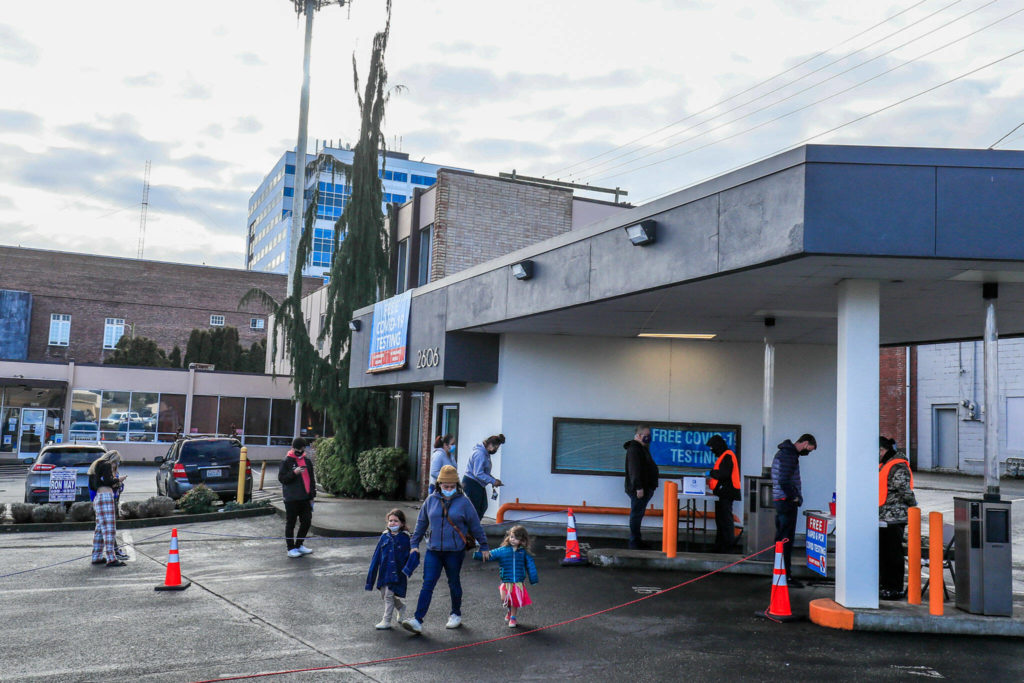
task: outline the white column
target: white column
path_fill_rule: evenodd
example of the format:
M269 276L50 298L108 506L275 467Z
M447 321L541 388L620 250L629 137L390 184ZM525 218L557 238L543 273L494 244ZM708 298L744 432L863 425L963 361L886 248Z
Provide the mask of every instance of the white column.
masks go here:
M878 608L878 506L877 502L879 411L879 286L876 281L846 280L839 284L838 301L836 490L837 495L836 564L836 602L850 608Z

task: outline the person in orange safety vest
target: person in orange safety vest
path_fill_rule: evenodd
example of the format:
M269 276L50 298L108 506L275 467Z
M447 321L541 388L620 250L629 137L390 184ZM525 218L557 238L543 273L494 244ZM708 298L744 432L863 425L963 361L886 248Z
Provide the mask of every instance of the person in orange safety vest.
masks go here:
M917 504L913 488L913 477L908 460L896 450L896 441L880 435L879 442L879 487L878 500L880 521L887 525L879 527L879 598L885 600L897 600L905 596L904 583L904 553L903 548L904 534L907 522L907 508Z
M733 502L741 498L740 468L735 453L730 449L722 436L715 434L710 437L706 443L717 459L709 475L708 487L717 498L715 505L716 538L714 552L721 553L730 552L735 544L735 537L733 513Z

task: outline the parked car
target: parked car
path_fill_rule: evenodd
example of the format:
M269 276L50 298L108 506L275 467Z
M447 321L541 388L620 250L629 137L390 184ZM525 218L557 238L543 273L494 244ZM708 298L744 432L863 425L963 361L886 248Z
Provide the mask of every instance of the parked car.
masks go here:
M37 456L26 474L24 499L26 503L49 503L50 480L51 472L57 468L73 468L77 470L76 481L76 494L75 501L89 501L88 480L88 470L92 463L107 451L103 446L96 444L50 444L45 446Z
M160 465L156 475L157 493L176 500L200 484L204 484L226 501L236 499L239 473L241 443L238 439L226 437L201 437L189 436L180 438L171 446L166 455L153 459ZM250 465L247 461L245 476L245 501L251 500L253 479Z
M70 441L90 441L97 442L100 440L99 431L99 425L95 422L86 421L84 422L73 422L70 427L69 434Z
M130 421L141 421L142 419L138 412L130 411L119 411L110 413L107 417L102 419L101 422L104 428L116 428L121 423L126 423Z

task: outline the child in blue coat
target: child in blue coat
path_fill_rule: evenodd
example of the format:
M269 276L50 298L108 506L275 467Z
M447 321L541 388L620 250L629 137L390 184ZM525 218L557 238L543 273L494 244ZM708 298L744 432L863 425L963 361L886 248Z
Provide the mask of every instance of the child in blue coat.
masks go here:
M536 584L538 580L535 562L529 551L529 535L523 526L515 525L508 530L500 547L490 551L489 561L499 561L499 574L501 581L499 591L503 604L506 609L504 618L511 629L517 627L517 613L521 607L532 604L524 582L528 577L531 584ZM474 554L474 559L482 559L482 553L478 552Z
M381 592L384 603L384 617L374 628L381 630L390 629L393 614L397 610L399 622L405 605L400 599L406 596L407 586L407 578L416 567L418 556L410 562L410 535L407 528L404 512L399 509L393 509L386 516L387 529L382 533L373 555L366 581L365 589L369 591L376 587Z

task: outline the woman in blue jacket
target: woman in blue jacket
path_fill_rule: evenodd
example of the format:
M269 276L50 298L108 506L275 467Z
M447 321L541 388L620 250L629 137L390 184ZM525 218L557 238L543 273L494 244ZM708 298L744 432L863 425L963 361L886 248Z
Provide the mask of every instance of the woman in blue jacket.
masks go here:
M476 445L468 461L466 473L462 481L466 496L470 499L478 515L482 519L488 507L487 502L486 486L499 487L503 485L501 480L492 476L491 471L492 465L491 458L505 441L503 433L489 437L480 444Z
M410 562L418 560L419 544L429 528L430 531L424 563L423 583L414 616L401 622L404 629L416 634L422 633L422 622L430 606L433 591L443 569L447 578L451 600L451 609L446 628L453 629L461 626L461 612L462 592L460 574L467 547L467 538L471 535L478 542L484 558L489 558L487 539L475 510L458 485L458 473L454 467L447 465L440 470L435 491L427 497L420 510L415 529L410 540L411 548Z
M407 595L407 578L415 568L416 563L410 563L410 536L408 531L404 512L398 508L390 510L386 518L387 529L382 533L372 558L366 581L365 589L369 591L375 588L381 591L384 604L384 614L382 620L374 627L379 630L390 629L393 614L397 611L398 620L401 621L404 605L401 599Z

